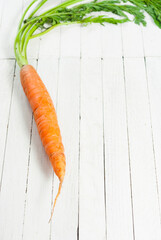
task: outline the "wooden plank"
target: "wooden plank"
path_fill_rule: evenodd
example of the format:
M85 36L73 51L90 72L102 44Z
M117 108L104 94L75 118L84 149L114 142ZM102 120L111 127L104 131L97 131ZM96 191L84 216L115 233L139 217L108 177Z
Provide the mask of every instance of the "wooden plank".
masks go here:
M130 177L129 161L128 150L127 127L125 97L124 84L123 69L122 58L107 58L103 63L103 79L104 101L104 127L105 149L105 169L106 173L105 177L106 181L106 189L107 231L107 239L110 240L133 240L133 212L131 200Z
M1 17L0 38L0 58L7 58L14 57L14 51L13 47L14 41L16 35L18 23L20 19L22 8L22 1L24 0L17 0L13 1L11 0L5 1L5 0L1 0L2 2L3 10L2 19Z
M30 40L28 45L27 48L27 58L30 59L38 59L39 57L39 52L40 42L40 38L35 38ZM30 65L30 62L29 63Z
M75 24L74 25L66 26L62 26L61 29L60 48L60 57L80 57L81 37L81 28L80 24Z
M49 33L41 37L40 44L39 54L39 58L44 58L45 56L48 60L48 57L55 56L53 57L58 58L60 55L60 34L61 28L59 27L57 28L56 28Z
M64 238L68 239L77 240L78 212L78 168L79 146L79 97L80 67L80 63L79 58L65 58L60 60L59 76L58 91L58 105L57 109L59 122L63 141L65 149L66 159L66 173L62 190L56 206L53 218L51 225L51 240L64 240ZM58 179L55 175L54 180L54 189L53 200L56 195L58 188Z
M50 224L47 223L49 219L51 210L51 201L52 179L52 167L42 145L37 129L35 122L34 123L32 135L31 151L30 158L30 166L28 180L28 187L25 212L24 227L23 239L49 239L50 231ZM53 100L56 105L57 84L58 74L58 59L51 57L46 58L48 59L43 59L39 60L38 65L38 71L50 94Z
M150 107L151 115L153 140L154 152L156 168L157 179L158 189L158 193L160 204L161 207L161 151L160 147L161 143L161 135L160 131L161 127L161 120L160 122L161 116L161 110L159 106L160 106L161 100L160 91L161 93L160 71L161 65L161 58L155 57L151 57L146 59L147 73L147 77L150 102Z
M3 73L2 78L1 76L0 87L1 91L0 92L0 103L1 101L0 110L0 135L0 178L3 173L2 174L3 165L5 154L6 141L7 141L8 128L10 113L10 109L12 97L14 77L15 67L15 61L11 60L0 60L0 72ZM1 180L0 183L1 185Z
M40 41L39 52L39 58L49 57L54 56L56 58L60 57L60 49L61 31L61 27L57 27L47 34L41 37ZM54 1L48 1L44 6L45 9L49 9L55 5L57 5L61 3L61 0L57 0L55 4Z
M143 58L139 59L133 58L135 59L125 59L125 67L126 89L128 121L129 140L130 154L131 165L132 187L133 202L134 212L134 218L135 238L138 240L146 239L147 240L157 240L161 239L161 232L158 201L157 193L156 180L154 160L152 140L150 118L148 98L147 86L144 62Z
M104 182L104 174L103 151L103 128L102 99L101 66L101 60L95 58L93 59L82 59L81 70L81 124L80 147L80 188L79 199L80 203L79 210L79 240L85 240L89 239L96 240L105 240L105 215Z
M78 25L63 26L61 29L61 41L60 56L63 57L80 57L80 25L76 24Z
M150 16L146 16L147 22L147 27L143 28L142 27L143 34L143 38L144 46L145 56L161 56L161 46L160 42L161 36L161 32L160 28L157 27L154 23Z
M123 55L126 57L142 57L144 56L143 41L142 36L141 27L133 23L123 23L125 24L121 25L122 29L122 37L123 51Z
M12 102L8 132L8 136L7 141L5 158L2 183L2 187L0 197L0 224L1 228L0 235L0 239L5 239L12 240L14 239L21 240L22 238L23 223L24 213L25 193L26 189L26 181L28 166L29 150L30 146L32 114L29 104L22 89L19 77L19 67L16 67L16 72L14 85Z
M92 24L87 27L82 27L81 30L81 56L84 57L88 57L92 58L93 57L97 57L101 58L102 56L102 45L101 38L102 40L102 35L101 30L102 32L102 26L99 25L101 24Z
M110 57L121 57L123 55L122 50L122 40L121 29L121 25L119 25L105 24L105 27L102 27L102 50L103 48L102 54L103 58Z
M2 20L3 10L4 0L0 0L0 27L1 29Z

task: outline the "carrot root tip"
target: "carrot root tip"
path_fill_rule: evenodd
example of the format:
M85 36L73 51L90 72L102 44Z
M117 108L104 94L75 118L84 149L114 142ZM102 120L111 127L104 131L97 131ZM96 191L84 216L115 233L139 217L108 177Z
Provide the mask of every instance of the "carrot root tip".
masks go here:
M48 223L50 223L52 219L55 207L56 203L61 191L63 181L61 180L59 184L59 187L58 192L55 198L52 210L50 219L49 219Z

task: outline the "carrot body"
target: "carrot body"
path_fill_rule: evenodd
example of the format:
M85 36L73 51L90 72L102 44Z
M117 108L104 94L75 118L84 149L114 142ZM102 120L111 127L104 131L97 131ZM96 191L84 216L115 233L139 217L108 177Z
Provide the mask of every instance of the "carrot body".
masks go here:
M62 184L65 174L65 168L66 164L64 152L64 147L62 143L62 140L58 123L57 118L56 112L51 98L45 86L34 67L30 65L26 65L21 68L20 74L21 82L24 91L27 97L32 109L39 134L44 147L47 154L53 167L55 173L58 177L60 181L59 189L54 204L51 217L52 217L54 208L57 198L60 193L61 188Z

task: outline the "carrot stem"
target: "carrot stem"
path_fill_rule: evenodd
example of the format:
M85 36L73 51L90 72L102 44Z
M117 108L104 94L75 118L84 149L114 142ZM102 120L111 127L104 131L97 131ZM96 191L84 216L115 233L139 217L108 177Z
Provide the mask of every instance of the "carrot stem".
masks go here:
M69 25L73 24L77 24L81 22L76 21L78 22L73 22L61 23L53 26L42 32L31 36L30 39L31 39L42 36L49 32L56 27L64 25L68 25L71 24Z
M45 2L49 1L47 0L42 0L35 9L29 16L28 18L30 19L42 6L43 4L44 6ZM37 1L38 0L36 0L36 1Z
M26 53L28 43L32 34L35 32L38 27L37 25L34 25L29 31L27 34L27 38L26 36L23 47L22 55L27 59L27 51Z
M36 1L39 1L37 0L33 0L26 9L23 14L20 21L18 28L18 30L20 30L23 22L24 18L31 7Z
M24 43L26 36L26 35L31 27L32 27L32 24L29 24L25 29L22 34L20 45L20 51L23 51Z
M55 7L49 10L48 10L40 15L41 16L47 16L45 15L53 12L55 12L55 10L57 10L61 8L65 8L71 5L73 5L79 2L84 1L82 0L69 0L67 1L66 1Z

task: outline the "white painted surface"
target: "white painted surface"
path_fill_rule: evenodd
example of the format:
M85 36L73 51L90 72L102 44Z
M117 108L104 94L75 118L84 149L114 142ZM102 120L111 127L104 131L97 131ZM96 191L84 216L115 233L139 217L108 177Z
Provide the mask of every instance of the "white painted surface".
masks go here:
M61 28L57 28L52 32L48 33L48 34L43 36L40 40L39 50L38 55L39 58L44 58L50 56L52 57L53 56L58 58L60 55L60 46L61 32ZM48 8L56 4L52 1L49 1L48 3L47 1L44 7ZM61 3L61 0L57 0L57 4ZM37 38L36 41L37 43ZM32 49L32 44L31 47Z
M121 57L123 53L122 50L123 46L122 45L121 25L112 25L108 24L104 26L106 27L102 27L102 40L101 38L102 44L102 56L103 58L110 57Z
M1 131L0 138L0 172L2 172L3 165L5 154L6 143L7 139L8 131L9 118L11 105L12 96L14 79L15 67L15 61L13 60L0 60L0 72L3 72L3 78L1 79L0 86L1 91L0 92L0 101L4 103L0 106L1 115L0 113L0 133ZM4 100L5 98L5 102Z
M127 24L120 26L107 25L103 27L97 24L84 28L75 25L58 28L42 38L31 41L28 52L30 59L30 63L37 67L38 71L49 91L56 107L66 153L67 169L63 187L55 209L53 220L50 225L48 222L53 200L58 188L58 179L54 176L51 166L40 141L35 124L32 120L32 112L22 89L19 78L19 68L15 63L13 51L13 39L16 33L17 16L22 12L27 3L23 0L0 0L0 71L1 75L0 90L0 175L1 182L0 199L0 240L36 240L87 240L161 240L161 234L161 149L161 80L160 76L161 62L161 30L156 27L149 18L147 28L140 27L133 24Z
M84 27L81 28L81 56L84 57L94 58L95 57L101 58L102 54L102 40L101 36L102 34L102 30L103 26L101 26L98 24L91 24L93 25L89 25L88 28Z
M7 1L1 0L1 5L3 8L1 12L2 16L1 14L0 35L0 58L9 58L14 57L14 48L13 50L14 41L16 34L18 23L20 19L21 13L22 15L23 0L14 0L16 1L8 0Z
M148 23L148 27L144 28L142 28L143 35L144 47L145 55L148 56L161 56L161 46L160 41L161 37L161 33L160 29L156 27L156 26L150 18L151 17L147 16Z
M143 41L142 36L141 27L133 23L129 23L129 22L121 26L122 28L122 37L123 51L123 55L126 57L143 57L144 55Z
M161 236L160 220L159 211L157 189L154 156L152 140L149 105L147 87L147 82L145 68L144 59L130 58L132 59L125 59L124 63L125 67L125 77L126 81L125 86L126 90L127 110L128 132L129 138L130 160L131 166L132 188L133 203L134 213L134 219L135 235L138 240L144 239L151 240L159 240Z
M104 109L104 124L105 156L106 187L106 204L107 226L107 239L111 240L115 240L119 239L122 240L126 239L133 240L133 224L131 193L131 186L128 143L126 111L125 94L124 82L123 67L122 58L120 57L118 58L109 58L103 61L102 67L103 79Z
M161 123L159 120L161 115L161 111L160 107L158 107L159 102L160 104L160 93L161 87L160 76L161 60L161 56L160 58L154 57L149 57L151 58L147 58L146 62L147 70L147 78L148 82L149 100L150 108L151 120L151 124L153 131L153 144L154 158L156 166L156 172L158 185L159 199L161 205L161 159L160 161L161 155L161 151L160 147L161 139L161 135L159 134L161 127Z
M101 65L101 59L82 59L81 64L81 113L80 136L80 192L79 196L80 208L79 228L80 240L86 240L90 238L94 240L98 239L105 240L106 227L105 224L105 208L104 175L103 142L103 111L102 98Z
M26 98L24 94L20 83L19 74L19 68L16 64L16 73L15 75L13 93L11 107L9 118L9 122L7 139L6 144L5 154L3 161L4 166L1 173L2 175L2 182L0 196L0 221L1 225L0 238L9 240L14 239L20 240L22 237L23 230L24 212L26 184L27 173L28 169L28 165L30 142L30 137L31 125L32 113ZM24 104L27 106L24 108Z

